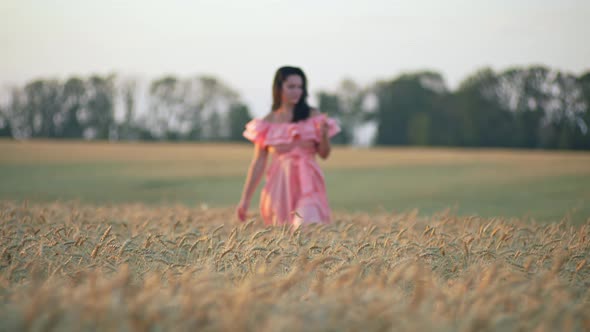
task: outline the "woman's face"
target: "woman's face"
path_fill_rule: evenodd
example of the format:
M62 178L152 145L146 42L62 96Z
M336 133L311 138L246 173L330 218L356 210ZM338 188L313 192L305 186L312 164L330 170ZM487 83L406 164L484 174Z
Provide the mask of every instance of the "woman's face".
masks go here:
M283 103L297 104L302 96L303 92L303 80L301 76L297 75L289 75L286 79L282 84L282 88L281 99Z

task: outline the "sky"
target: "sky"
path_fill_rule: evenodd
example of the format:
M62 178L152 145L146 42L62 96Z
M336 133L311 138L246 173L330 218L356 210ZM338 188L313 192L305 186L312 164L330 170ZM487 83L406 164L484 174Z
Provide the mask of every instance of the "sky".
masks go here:
M433 70L442 74L451 89L482 66L501 71L514 66L544 65L578 75L590 69L590 1L574 0L414 0L410 1L380 0L349 1L342 0L102 0L0 0L0 84L22 84L37 78L65 79L71 76L115 73L151 79L170 74L185 77L212 74L237 91L255 116L263 116L270 109L272 77L277 68L283 65L299 66L307 73L311 103L319 90L334 91L342 79L351 78L363 86L379 80L393 79L403 73L421 70Z

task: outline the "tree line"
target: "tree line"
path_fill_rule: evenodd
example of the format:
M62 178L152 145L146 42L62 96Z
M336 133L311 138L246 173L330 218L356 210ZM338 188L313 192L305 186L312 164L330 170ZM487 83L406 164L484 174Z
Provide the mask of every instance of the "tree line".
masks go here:
M148 83L147 96L142 96L141 81L137 79L119 78L114 74L105 76L94 75L87 78L73 77L63 81L52 79L39 79L28 83L23 87L11 87L5 91L5 101L0 107L0 136L9 136L20 139L33 138L49 138L130 140L238 140L244 123L251 118L248 108L241 102L237 93L217 78L209 76L200 76L188 78L179 78L172 76L164 76Z
M450 91L441 74L430 71L424 71L404 74L391 80L377 82L366 88L359 87L350 80L344 80L335 93L319 92L319 108L340 118L345 132L337 139L344 143L353 139L355 129L368 121L376 124L375 145L401 145L483 147L538 148L551 149L590 149L590 71L578 76L541 66L532 66L527 68L511 68L498 73L488 68L479 70L463 80L455 91Z
M353 144L358 141L359 128L368 126L374 129L373 145L389 145L543 148L548 149L590 149L590 71L579 76L542 66L533 66L526 68L518 67L496 72L488 68L481 69L469 76L453 91L449 89L442 75L432 71L406 73L392 79L361 86L350 79L344 79L334 91L318 91L316 98L319 109L340 120L343 133L333 138L336 144ZM141 88L142 80L106 75L94 75L87 78L72 77L64 81L53 79L36 79L20 87L5 87L0 105L0 136L19 139L36 138L184 141L243 141L242 133L245 123L252 119L250 111L233 87L212 76L199 76L184 78L167 75L148 82L146 88Z

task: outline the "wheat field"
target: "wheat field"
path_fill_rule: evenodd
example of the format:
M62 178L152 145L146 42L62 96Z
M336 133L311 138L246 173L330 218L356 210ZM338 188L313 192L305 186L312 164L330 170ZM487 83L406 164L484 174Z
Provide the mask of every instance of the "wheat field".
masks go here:
M331 159L319 161L326 174L329 197L334 208L333 223L298 229L262 226L254 201L248 222L238 224L231 206L237 202L252 152L251 145L227 144L159 144L51 141L20 142L0 140L0 331L360 331L590 331L590 186L590 157L587 153L498 150L377 148L358 150L335 146Z
M94 205L74 201L39 203L2 200L0 204L0 330L9 331L297 331L395 331L590 331L590 220L574 226L565 218L559 222L541 224L525 219L487 218L457 215L446 210L424 218L415 211L404 213L335 213L333 224L314 225L294 231L284 227L264 228L255 214L247 223L236 223L231 208L188 207L183 205L154 206L139 204L112 204Z

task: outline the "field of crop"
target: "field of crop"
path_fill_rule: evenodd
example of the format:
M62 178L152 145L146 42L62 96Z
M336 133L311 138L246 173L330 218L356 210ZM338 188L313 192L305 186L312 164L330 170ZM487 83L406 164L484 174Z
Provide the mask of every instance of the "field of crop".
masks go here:
M325 174L330 205L336 210L346 212L387 212L404 213L417 209L422 217L449 208L459 214L486 217L513 217L558 223L564 217L577 224L585 223L590 214L590 153L551 151L462 149L391 148L358 149L335 146L329 160L318 159ZM0 200L27 200L33 202L74 201L95 204L145 203L151 205L181 204L190 207L205 205L219 208L235 205L239 201L247 170L253 151L251 144L123 143L61 141L35 141L19 142L0 140ZM251 206L253 214L257 211L258 197L257 193Z
M396 330L419 331L588 331L590 327L590 222L575 226L562 222L540 224L516 219L463 217L443 212L424 218L414 213L335 213L335 223L292 231L284 227L266 228L254 220L236 225L230 208L185 207L181 205L155 206L138 204L96 205L76 203L40 203L1 201L0 209L0 331L93 331L97 330L122 331L289 331L294 330L349 331Z
M358 150L335 146L329 160L320 162L326 176L329 197L333 210L333 223L292 230L285 227L264 227L257 213L257 201L253 202L247 223L237 223L234 213L252 151L250 144L144 144L32 141L0 141L0 331L293 331L297 330L330 331L589 331L590 325L590 157L589 153L493 150L430 149L380 149Z

